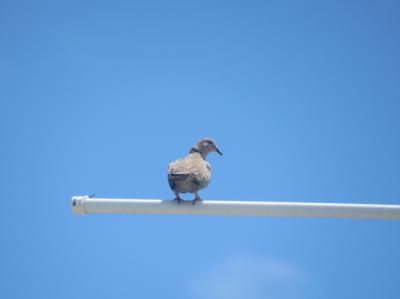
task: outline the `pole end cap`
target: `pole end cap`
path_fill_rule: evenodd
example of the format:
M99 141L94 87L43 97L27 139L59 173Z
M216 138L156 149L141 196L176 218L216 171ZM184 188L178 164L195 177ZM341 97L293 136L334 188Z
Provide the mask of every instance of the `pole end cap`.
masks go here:
M79 214L83 215L87 214L85 207L85 204L86 200L90 197L85 195L86 196L73 196L71 199L71 205L72 213L75 214Z

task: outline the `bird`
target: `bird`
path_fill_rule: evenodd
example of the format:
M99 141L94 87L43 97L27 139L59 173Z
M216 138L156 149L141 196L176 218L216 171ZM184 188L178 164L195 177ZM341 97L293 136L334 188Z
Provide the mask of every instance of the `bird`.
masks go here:
M222 153L217 146L214 140L207 138L202 138L190 149L189 153L186 157L177 160L168 164L168 182L171 189L175 194L175 199L178 204L180 204L182 200L179 193L194 193L195 197L192 203L194 206L196 202L202 202L199 193L200 190L207 187L211 178L211 167L206 159L208 154L212 152L215 152L222 156Z

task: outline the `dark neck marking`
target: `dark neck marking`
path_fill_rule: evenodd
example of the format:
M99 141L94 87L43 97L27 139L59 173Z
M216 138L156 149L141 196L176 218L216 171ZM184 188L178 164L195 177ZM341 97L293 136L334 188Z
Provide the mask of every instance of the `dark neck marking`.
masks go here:
M202 152L196 148L192 147L190 150L190 153L192 153L196 152L201 154L202 156Z

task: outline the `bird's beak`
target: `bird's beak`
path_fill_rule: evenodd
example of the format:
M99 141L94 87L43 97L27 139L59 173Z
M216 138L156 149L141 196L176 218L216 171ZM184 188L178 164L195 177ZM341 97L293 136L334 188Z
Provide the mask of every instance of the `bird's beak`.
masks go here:
M216 151L219 155L223 155L221 151L217 148L216 147Z

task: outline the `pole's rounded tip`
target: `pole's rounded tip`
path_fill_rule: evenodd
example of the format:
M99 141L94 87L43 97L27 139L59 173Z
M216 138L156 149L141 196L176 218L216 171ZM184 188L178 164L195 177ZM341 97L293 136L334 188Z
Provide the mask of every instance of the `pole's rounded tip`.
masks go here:
M89 199L89 196L73 196L71 199L71 205L72 213L75 214L79 214L83 215L87 214L85 207L85 202L88 197Z

